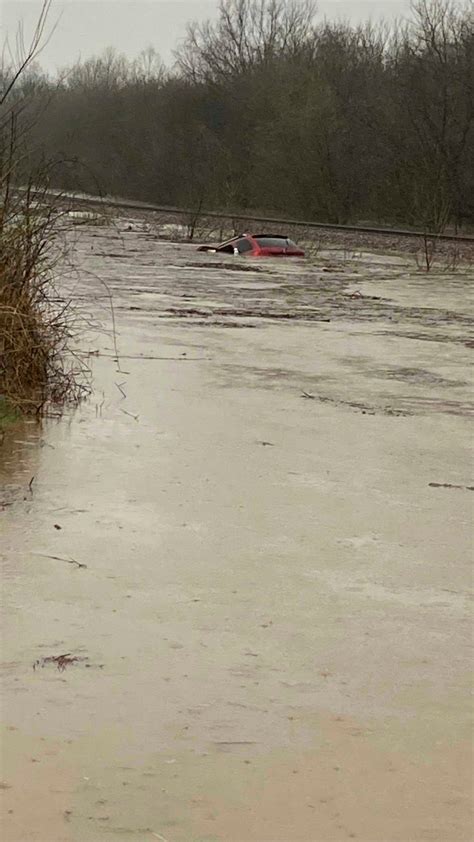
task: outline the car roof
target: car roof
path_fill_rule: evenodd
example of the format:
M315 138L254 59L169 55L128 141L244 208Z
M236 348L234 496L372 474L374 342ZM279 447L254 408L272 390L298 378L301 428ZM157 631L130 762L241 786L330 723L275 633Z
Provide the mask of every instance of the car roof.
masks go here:
M243 232L219 244L219 248L220 247L231 244L235 242L240 239L246 238L255 239L262 238L266 238L287 240L290 238L286 235L280 234L256 233L256 234L249 232Z
M282 239L289 239L287 235L280 234L258 233L259 234L254 234L250 235L256 238L261 238Z
M255 239L262 238L281 239L285 240L289 239L287 235L280 234L258 233L245 232L231 239L235 239L246 238L244 237Z

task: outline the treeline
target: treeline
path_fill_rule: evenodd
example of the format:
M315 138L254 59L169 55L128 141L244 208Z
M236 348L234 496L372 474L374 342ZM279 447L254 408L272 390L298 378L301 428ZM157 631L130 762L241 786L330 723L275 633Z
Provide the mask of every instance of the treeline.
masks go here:
M468 226L474 222L474 26L471 7L438 0L415 2L409 21L393 25L352 25L318 20L313 0L221 0L217 21L191 25L172 70L166 69L151 48L132 63L110 49L102 56L78 64L53 79L33 69L22 79L23 115L33 123L34 155L56 160L52 178L57 187L107 193L181 207L264 212L338 223L365 221L404 224L442 231L447 225Z

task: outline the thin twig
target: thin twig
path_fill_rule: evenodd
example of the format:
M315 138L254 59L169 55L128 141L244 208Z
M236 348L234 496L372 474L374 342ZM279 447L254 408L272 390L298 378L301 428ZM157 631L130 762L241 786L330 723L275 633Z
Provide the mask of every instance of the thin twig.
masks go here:
M83 563L78 562L74 559L70 559L53 555L41 553L35 553L35 555L45 558L55 560L62 561L69 564L77 565L77 569L82 568L86 569L87 565Z
M121 409L120 411L125 414L131 417L136 421L138 422L139 418L139 415L135 415L132 413L124 409Z
M202 357L196 358L179 356L181 357L156 356L148 355L120 355L121 360L129 359L132 360L155 360L188 361L198 361L211 359L208 357ZM118 361L117 356L113 354L92 352L89 356L110 358ZM121 370L120 373L126 373Z
M127 397L125 392L122 387L123 384L121 383L115 383L115 384L117 388L121 393L122 394L124 399Z

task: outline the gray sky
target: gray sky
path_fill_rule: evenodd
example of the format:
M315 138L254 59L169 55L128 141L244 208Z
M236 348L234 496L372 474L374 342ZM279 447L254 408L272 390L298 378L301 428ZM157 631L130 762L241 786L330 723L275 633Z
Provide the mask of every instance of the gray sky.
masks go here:
M172 59L172 51L184 34L188 20L212 17L216 13L217 0L53 0L51 24L59 20L57 28L41 57L41 64L49 71L74 63L79 57L84 58L100 53L109 45L133 58L144 48L150 45L155 47L168 64ZM409 0L319 0L320 17L339 18L348 18L352 20L389 18L405 16L409 9ZM22 20L26 36L32 32L41 6L40 0L0 0L0 40L4 42L6 33L13 42L18 24Z

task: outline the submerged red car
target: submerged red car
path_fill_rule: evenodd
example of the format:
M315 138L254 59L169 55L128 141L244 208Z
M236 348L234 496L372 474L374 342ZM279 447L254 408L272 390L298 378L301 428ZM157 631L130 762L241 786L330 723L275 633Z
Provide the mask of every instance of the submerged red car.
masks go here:
M251 234L246 233L235 237L216 246L204 245L199 247L197 251L227 253L252 257L305 257L305 252L300 248L289 238L283 235Z

